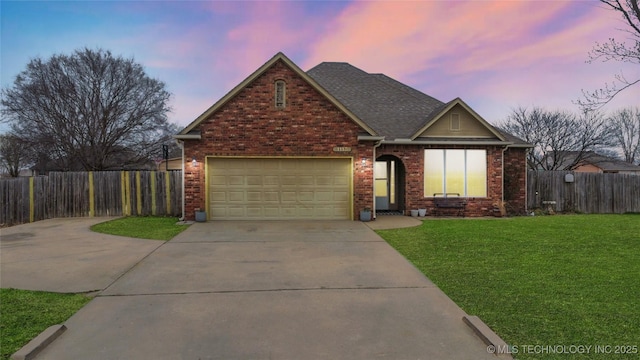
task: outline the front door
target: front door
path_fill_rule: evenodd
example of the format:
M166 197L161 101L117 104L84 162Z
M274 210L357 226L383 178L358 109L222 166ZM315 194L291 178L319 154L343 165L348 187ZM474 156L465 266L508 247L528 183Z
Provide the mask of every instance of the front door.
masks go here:
M375 200L376 210L398 210L397 191L397 180L396 167L397 165L395 160L379 160L375 162L374 174L375 178Z

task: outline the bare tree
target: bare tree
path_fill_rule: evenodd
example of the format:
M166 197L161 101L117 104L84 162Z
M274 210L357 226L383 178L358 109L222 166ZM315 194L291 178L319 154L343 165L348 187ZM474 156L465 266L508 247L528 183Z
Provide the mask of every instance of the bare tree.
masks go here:
M612 146L619 148L622 153L623 158L626 162L633 163L640 162L640 108L627 108L618 110L608 117L608 125L611 136Z
M129 59L113 56L109 51L85 49L69 55L55 55L46 61L39 58L31 60L24 71L17 76L11 88L3 89L1 102L3 115L15 134L38 151L41 158L47 158L63 169L73 169L77 167L87 170L102 170L135 166L149 160L154 152L160 151L167 127L168 101L170 97L163 82L147 76L142 66Z
M11 177L18 177L22 169L23 169L31 163L30 153L28 149L20 138L14 134L9 133L0 135L0 166L6 170L7 174Z
M620 13L621 16L629 27L624 32L630 34L630 43L623 42L610 38L606 43L597 43L589 54L589 58L588 63L598 60L605 62L610 60L631 63L640 65L640 9L638 4L638 0L600 0L600 2L606 5L611 9ZM585 111L597 110L609 102L616 96L623 91L639 83L640 79L628 79L622 72L614 76L614 81L610 84L605 84L604 88L593 91L587 91L583 90L583 98L576 101Z
M529 167L533 169L552 170L568 170L577 167L588 157L590 153L606 145L608 140L608 136L605 119L598 112L589 112L578 115L565 111L550 111L537 107L530 110L524 107L514 108L504 122L499 126L506 131L521 138L534 146L527 159Z

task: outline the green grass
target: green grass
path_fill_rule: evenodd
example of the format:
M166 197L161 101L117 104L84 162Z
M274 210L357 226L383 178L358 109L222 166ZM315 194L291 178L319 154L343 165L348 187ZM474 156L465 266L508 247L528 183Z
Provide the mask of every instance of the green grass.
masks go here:
M500 219L426 220L420 227L377 231L380 235L417 267L470 315L477 315L510 345L514 345L520 352L513 356L518 359L586 359L640 358L640 229L640 215L568 215L564 216L543 216ZM555 354L543 353L523 354L523 345L594 345L611 346L609 354L596 354L593 347L588 354ZM636 354L614 354L615 350L630 350ZM615 348L620 345L627 345L633 348Z
M91 228L92 231L108 234L138 238L158 240L169 240L187 228L189 225L176 225L177 219L170 217L124 217L93 225Z
M50 326L64 322L91 299L81 294L63 294L46 292L11 289L0 289L0 359L5 360L36 336Z

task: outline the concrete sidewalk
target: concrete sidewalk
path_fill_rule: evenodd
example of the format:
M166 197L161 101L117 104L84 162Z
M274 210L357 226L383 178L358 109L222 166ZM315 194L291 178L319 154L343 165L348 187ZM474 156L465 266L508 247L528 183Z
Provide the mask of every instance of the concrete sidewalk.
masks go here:
M197 223L150 254L66 322L68 330L40 354L36 359L245 359L266 358L289 359L495 359L494 355L487 353L486 346L461 319L466 314L433 284L363 223L350 221L316 222L219 222Z

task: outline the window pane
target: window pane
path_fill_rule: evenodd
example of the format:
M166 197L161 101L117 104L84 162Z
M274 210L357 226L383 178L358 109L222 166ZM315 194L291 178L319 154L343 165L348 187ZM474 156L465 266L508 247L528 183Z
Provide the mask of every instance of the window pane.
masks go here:
M387 179L387 165L386 161L376 161L374 164L374 175L376 179Z
M395 198L395 189L396 185L395 174L395 161L391 161L390 164L389 184L390 196L389 202L394 205L396 201Z
M486 197L486 150L467 150L467 196L480 197Z
M465 196L465 160L464 156L465 152L464 150L446 150L445 174L446 180L446 193L456 193L461 196Z
M434 195L434 193L443 193L444 191L443 185L444 173L444 150L425 150L425 197L430 197Z
M385 179L376 179L375 182L375 196L378 197L387 197L387 180Z

